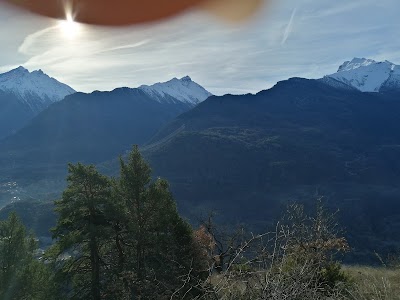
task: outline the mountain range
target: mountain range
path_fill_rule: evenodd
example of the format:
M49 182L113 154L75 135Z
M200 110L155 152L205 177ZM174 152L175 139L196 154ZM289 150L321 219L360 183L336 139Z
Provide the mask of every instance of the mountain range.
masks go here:
M97 163L111 159L131 148L133 144L143 145L164 125L178 115L193 108L196 104L208 98L212 94L186 76L180 79L175 78L169 81L149 86L142 86L138 88L118 88L112 91L86 93L76 92L70 94L61 100L52 96L56 94L52 88L46 97L46 88L42 88L43 98L29 96L34 94L37 87L44 87L49 77L40 72L30 72L21 68L11 72L18 83L26 81L33 81L41 78L45 82L33 84L24 83L24 92L19 93L9 88L9 93L15 94L14 101L20 103L41 104L43 99L53 99L53 103L30 120L28 124L15 133L0 140L0 180L8 182L10 178L17 178L19 182L29 183L39 178L51 178L65 175L65 167L68 162L74 162ZM13 116L17 113L10 110L9 115ZM8 81L8 86L16 86Z
M4 180L16 181L32 196L45 199L43 191L51 191L51 197L56 197L65 185L64 181L56 186L54 182L65 177L67 161L80 161L97 164L101 171L111 175L118 175L118 155L124 153L133 144L140 144L143 153L150 162L155 174L168 179L181 211L193 220L210 211L216 211L221 222L247 224L254 230L265 229L272 224L288 202L299 201L310 207L316 198L324 196L329 209L340 208L339 216L354 250L347 260L356 262L375 261L374 251L383 254L400 249L400 244L397 240L400 233L400 164L398 158L400 154L400 84L397 78L398 66L388 62L377 62L367 59L354 59L341 65L336 73L317 79L292 78L278 83L272 88L255 94L214 96L187 77L136 89L122 88L109 92L75 93L52 105L38 115L27 126L0 142L0 164Z

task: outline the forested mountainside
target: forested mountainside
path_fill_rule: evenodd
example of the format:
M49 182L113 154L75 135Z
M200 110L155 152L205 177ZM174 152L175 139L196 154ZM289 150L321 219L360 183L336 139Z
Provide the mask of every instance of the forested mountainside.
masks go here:
M400 208L398 200L400 196L400 167L398 159L400 152L400 134L398 130L400 122L400 91L373 93L363 93L354 89L337 88L322 81L294 78L279 83L271 89L252 95L212 97L192 110L178 117L161 131L153 140L154 147L148 147L144 152L158 175L169 179L181 209L187 214L193 216L202 211L216 210L222 219L249 224L259 227L267 226L289 201L309 202L323 196L331 208L340 208L339 215L350 239L356 249L357 260L375 260L373 251L391 252L399 247L397 236L399 232ZM165 139L179 128L185 128L177 134Z

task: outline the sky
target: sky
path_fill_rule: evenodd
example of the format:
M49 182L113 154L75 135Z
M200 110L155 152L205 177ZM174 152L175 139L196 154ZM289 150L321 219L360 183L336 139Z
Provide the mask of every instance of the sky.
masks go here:
M252 93L272 87L278 81L294 77L317 78L336 72L341 63L354 57L363 57L400 63L400 20L398 16L400 1L396 0L271 0L269 4L264 6L250 22L236 24L225 23L200 11L192 11L160 23L118 28L98 27L78 24L71 30L62 22L15 11L0 3L0 73L22 65L31 71L39 69L79 91L110 90L119 87L132 87L166 81L174 77L180 78L187 75L216 95L230 93L235 94Z

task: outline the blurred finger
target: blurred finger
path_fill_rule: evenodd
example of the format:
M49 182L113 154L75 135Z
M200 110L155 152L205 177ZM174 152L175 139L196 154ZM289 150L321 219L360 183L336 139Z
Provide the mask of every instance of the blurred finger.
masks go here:
M67 9L72 10L74 16L74 20L78 22L99 25L117 26L141 23L159 20L177 14L194 6L205 0L174 0L170 1L164 0L148 0L144 1L124 0L68 0L64 1L60 0L0 0L30 11L34 13L53 18L65 19Z
M257 11L264 1L262 0L208 0L201 4L204 9L213 14L226 20L231 21L241 21L246 19L253 15Z
M244 19L257 10L263 0L172 0L170 1L164 0L66 0L0 0L0 2L6 2L34 13L53 18L64 19L67 17L67 13L73 14L74 20L78 22L98 25L119 26L155 21L177 14L194 7L199 6L212 13L225 19L234 21Z

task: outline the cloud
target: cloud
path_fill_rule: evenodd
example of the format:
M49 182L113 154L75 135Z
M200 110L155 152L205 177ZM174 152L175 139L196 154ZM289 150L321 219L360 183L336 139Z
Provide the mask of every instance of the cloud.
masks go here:
M109 52L118 50L131 49L139 47L147 44L151 42L151 39L148 39L132 44L125 45L114 47L107 49L99 51L100 52Z
M33 46L35 45L36 41L45 35L59 28L59 26L53 26L38 31L31 34L26 37L23 42L18 49L18 52L28 55L33 53L31 51Z
M293 9L290 19L285 29L281 43L281 45L285 44L285 43L289 36L292 30L292 28L294 20L297 10L297 8Z
M295 76L315 78L334 72L342 62L356 56L370 57L378 60L387 59L399 64L400 57L396 49L400 49L398 13L400 6L399 0L382 0L378 3L372 0L339 0L335 2L315 0L276 0L275 4L260 13L258 18L249 24L228 26L202 14L192 13L163 23L144 26L113 29L83 25L76 38L70 39L63 35L56 23L46 20L30 26L33 19L8 17L5 21L1 18L4 13L0 3L0 39L2 46L2 55L0 59L0 70L6 71L8 67L22 65L30 69L39 69L81 91L109 90L122 86L134 87L188 75L215 94L256 92L270 87L280 80Z

